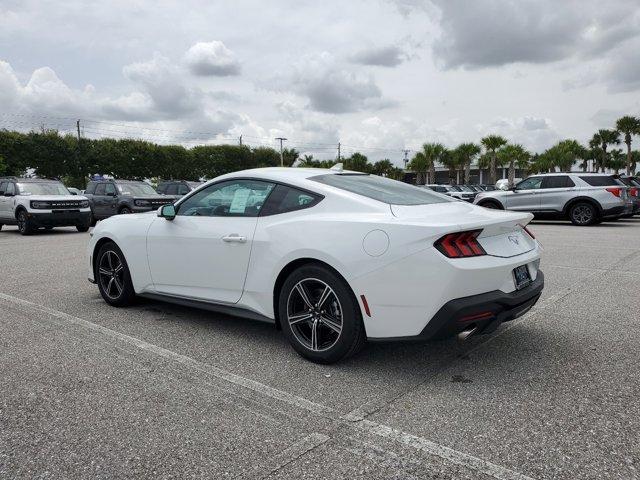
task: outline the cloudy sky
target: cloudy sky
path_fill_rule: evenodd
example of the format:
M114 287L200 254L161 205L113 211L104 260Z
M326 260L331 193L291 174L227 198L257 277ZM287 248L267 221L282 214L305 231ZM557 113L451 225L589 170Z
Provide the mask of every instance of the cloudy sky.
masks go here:
M26 129L43 126L64 130L75 128L75 119L80 117L84 136L138 137L162 143L179 142L186 144L235 142L240 134L249 145L274 145L273 137L286 136L289 145L320 158L333 157L339 140L346 155L357 149L375 159L387 157L399 163L404 148L415 149L427 141L440 141L451 147L463 141L477 141L486 133L498 133L535 151L542 151L561 138L575 138L585 143L597 128L610 128L619 115L640 113L640 3L636 0L350 0L196 1L134 0L92 1L0 0L0 128Z

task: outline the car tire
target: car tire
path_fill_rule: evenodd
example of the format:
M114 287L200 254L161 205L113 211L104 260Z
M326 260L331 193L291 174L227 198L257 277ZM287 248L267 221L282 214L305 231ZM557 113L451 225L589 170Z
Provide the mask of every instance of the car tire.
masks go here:
M31 235L34 231L34 227L32 223L28 217L26 210L19 210L17 217L17 221L19 233L22 235Z
M2 230L3 224L0 224L0 232Z
M95 258L94 273L94 277L98 286L100 293L105 301L110 305L117 307L124 307L130 305L134 302L136 294L133 286L129 269L125 258L119 247L113 242L107 242L101 246Z
M292 272L282 285L278 300L280 324L285 335L292 346L302 357L314 362L324 364L334 363L357 353L366 343L366 335L359 305L346 281L335 272L323 265L304 265Z
M89 225L77 225L76 227L78 232L82 232L83 233L88 231L90 227Z
M119 211L118 213L121 214L131 214L132 212L132 210L128 207L122 207Z
M91 227L93 227L96 225L97 221L93 213L93 211L91 211L89 217L89 222L88 222Z
M489 209L493 209L504 210L504 209L498 202L492 201L486 201L481 203L478 205Z
M572 223L577 226L586 226L591 225L595 223L598 217L596 209L591 203L585 202L578 202L570 207L569 212L569 218Z

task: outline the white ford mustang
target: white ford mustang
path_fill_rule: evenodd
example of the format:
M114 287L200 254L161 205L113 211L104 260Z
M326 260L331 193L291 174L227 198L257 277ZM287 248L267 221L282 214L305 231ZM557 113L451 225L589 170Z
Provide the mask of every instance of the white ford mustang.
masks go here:
M521 316L537 302L543 287L543 273L539 270L540 246L525 225L533 218L530 214L487 209L390 179L338 169L266 168L233 173L213 179L176 202L160 208L156 214L121 215L99 222L89 244L89 280L97 284L104 300L112 306L127 306L137 295L271 322L281 328L296 351L312 361L332 363L356 352L367 340L418 339L492 332L503 322Z

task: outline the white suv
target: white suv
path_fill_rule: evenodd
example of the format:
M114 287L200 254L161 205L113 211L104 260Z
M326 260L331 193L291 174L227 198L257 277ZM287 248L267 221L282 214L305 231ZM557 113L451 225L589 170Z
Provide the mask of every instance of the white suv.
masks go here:
M72 195L60 181L54 180L8 177L0 178L0 230L3 225L17 225L20 233L27 236L40 228L50 229L54 227L69 226L75 226L79 232L87 232L90 226L90 214L89 201L83 196Z
M554 173L533 175L518 183L512 189L481 192L476 196L474 203L484 207L529 212L540 218L568 218L574 225L590 225L606 219L615 219L633 212L633 205L630 194L630 188L621 181L617 175L575 172L569 173Z

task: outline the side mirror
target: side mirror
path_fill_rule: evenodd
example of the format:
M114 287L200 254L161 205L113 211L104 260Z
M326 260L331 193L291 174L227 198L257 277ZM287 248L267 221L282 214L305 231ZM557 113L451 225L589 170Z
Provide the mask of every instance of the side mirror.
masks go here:
M174 219L176 215L175 205L171 204L161 206L158 210L157 216L160 217L165 218L165 219L170 221Z

